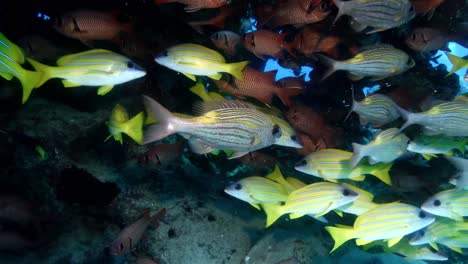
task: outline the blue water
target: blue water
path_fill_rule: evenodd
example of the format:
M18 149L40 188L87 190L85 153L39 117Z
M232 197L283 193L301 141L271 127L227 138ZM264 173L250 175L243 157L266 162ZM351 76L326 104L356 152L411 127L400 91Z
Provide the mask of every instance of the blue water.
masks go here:
M447 68L447 70L451 70L452 66L451 62L449 60L444 51L439 50L433 57L437 57L436 62L432 61L431 60L431 64L434 68L435 67L439 66L441 64L445 65ZM450 42L448 45L451 54L452 54L459 57L464 57L468 55L468 48L462 46L455 42ZM466 72L466 69L462 69L454 73L459 76L459 80L460 88L459 94L463 94L468 92L468 82L464 81L464 76Z

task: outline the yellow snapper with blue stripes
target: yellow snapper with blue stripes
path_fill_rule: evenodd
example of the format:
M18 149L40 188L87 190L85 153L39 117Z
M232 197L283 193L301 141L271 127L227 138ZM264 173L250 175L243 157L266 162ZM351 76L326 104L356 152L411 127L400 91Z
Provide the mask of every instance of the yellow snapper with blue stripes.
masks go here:
M358 194L351 190L339 184L328 182L320 182L311 184L290 193L284 205L264 205L263 209L267 215L266 227L268 227L284 214L289 214L290 218L293 219L301 217L305 215L311 215L315 217L321 217L330 211L349 203L357 199Z
M359 102L354 100L354 92L353 95L353 103L351 109L346 118L347 119L352 112L354 112L359 115L361 125L365 125L370 123L372 126L377 127L384 125L393 121L400 117L400 113L395 102L387 96L382 94L377 94L371 95L367 97L363 100Z
M450 183L458 187L456 188L458 189L468 189L468 160L462 158L456 157L452 157L446 156L446 160L447 159L456 167L457 171L457 173L451 178Z
M145 76L146 72L138 65L126 57L110 51L101 49L94 49L88 51L64 56L58 59L56 67L45 65L31 59L27 59L38 72L43 72L43 77L41 81L41 85L48 80L52 78L62 78L64 87L91 86L99 86L98 95L104 95L111 91L114 85L121 84Z
M427 161L434 157L437 157L437 154L442 154L451 156L454 154L452 150L457 150L463 154L465 153L465 147L468 143L468 138L462 137L452 137L441 135L434 135L432 136L421 134L412 139L408 146L407 150L413 152L421 154Z
M388 245L382 241L375 241L369 244L365 245L365 247L369 248L369 246L381 246L384 252L391 253L395 253L404 256L404 259L409 260L425 260L444 261L449 258L440 251L435 252L430 248L426 246L416 246L410 245L408 239L404 238L396 244L389 248Z
M428 135L442 134L447 136L464 137L468 137L468 126L466 125L468 122L468 102L462 101L453 101L439 104L424 112L418 113L411 113L403 109L399 108L401 115L406 121L400 129L402 131L409 126L415 124L423 126L423 132Z
M430 225L423 230L419 231L417 236L414 237L408 242L412 245L418 245L429 244L436 249L437 249L436 243L440 240L447 238L459 236L466 236L468 233L468 222L456 221L448 218L440 217L435 220L435 222Z
M380 205L373 202L374 196L374 195L364 190L352 185L346 183L342 183L343 186L357 193L358 195L357 199L350 203L340 207L335 210L336 211L343 212L355 215L360 215L366 212L379 206Z
M371 77L371 81L381 80L391 76L400 74L413 67L415 64L414 60L404 52L389 45L378 45L380 46L369 47L364 51L356 55L352 58L344 61L337 61L331 58L318 54L317 55L328 68L328 69L322 78L322 80L328 77L336 71L341 70L347 71L353 81L356 81L366 77Z
M114 108L111 114L110 120L106 124L110 133L110 134L106 139L106 141L112 137L121 144L123 144L123 139L122 134L126 134L139 144L142 144L143 136L143 128L144 116L143 112L141 112L132 118L130 120L127 111L119 103Z
M468 248L468 235L465 233L464 235L451 237L446 237L438 240L437 243L445 246L463 255L463 250L462 252L461 248Z
M405 153L408 145L409 139L405 134L399 132L398 128L391 128L381 132L376 136L374 140L369 143L365 145L361 145L356 143L352 143L353 151L354 154L352 156L349 164L350 168L354 168L359 162L362 158L367 157L369 164L373 165L381 162L388 163L393 161Z
M348 179L356 181L363 181L367 173L375 176L385 183L391 186L391 181L389 171L392 166L392 163L379 163L374 165L370 165L362 162L352 169L349 165L353 153L337 149L323 149L310 154L296 164L295 169L304 173L311 175L330 181L336 181L340 179Z
M235 158L243 156L249 152L276 144L283 144L277 141L282 137L282 128L272 120L270 116L260 111L250 104L235 100L231 101L203 102L198 108L199 115L192 117L182 117L176 116L148 96L144 96L144 103L148 113L152 115L159 123L151 126L144 134L144 144L159 140L175 133L187 135L191 137L189 143L193 152L200 154L206 154L216 149L223 150L230 150L236 152L229 158Z
M39 87L42 74L37 72L26 70L19 64L24 63L24 56L20 48L13 43L7 39L4 35L0 33L0 76L8 80L12 80L13 77L16 77L20 82L22 86L23 91L22 96L22 103L24 104L29 97L33 89Z
M463 217L468 216L468 190L463 189L461 190L454 189L450 189L438 193L431 197L422 204L421 208L426 211L434 215L446 217L453 219L457 221L463 221Z
M372 27L372 31L368 32L368 34L385 30L403 25L415 17L416 14L414 6L407 0L352 0L348 1L338 0L333 0L339 10L334 22L334 23L343 15L348 15L352 17L352 21L353 27L359 31L363 30L367 27Z
M195 76L207 76L213 79L217 80L221 79L222 75L221 73L228 73L241 80L243 79L242 71L249 62L245 61L234 63L226 63L225 58L219 53L213 50L200 45L187 43L188 44L180 44L169 48L161 55L154 59L157 63L175 71L179 72L183 74L194 81L196 80Z
M397 243L406 235L412 233L425 227L434 222L435 217L414 206L407 204L396 202L395 203L385 204L375 208L357 217L354 223L353 227L345 226L336 227L328 226L325 228L330 234L335 242L334 246L330 253L334 251L347 241L352 239L356 239L356 245L364 245L377 240L388 240L388 246L391 247Z

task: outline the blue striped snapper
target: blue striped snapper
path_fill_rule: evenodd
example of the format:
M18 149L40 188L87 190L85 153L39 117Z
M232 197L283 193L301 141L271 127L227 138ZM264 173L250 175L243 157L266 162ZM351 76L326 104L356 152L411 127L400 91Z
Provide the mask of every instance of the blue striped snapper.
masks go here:
M447 238L461 236L466 236L468 231L468 222L457 221L447 218L442 217L436 219L435 222L430 225L423 230L419 231L417 236L414 237L408 242L412 245L417 245L430 244L433 248L437 249L437 245L435 245L439 240L443 240Z
M445 246L463 255L463 250L462 252L461 248L468 248L468 235L465 233L464 235L451 237L447 237L440 239L439 239L437 243Z
M322 79L323 80L327 78L336 71L341 70L347 71L353 81L359 80L366 77L371 77L371 81L381 80L391 76L400 74L411 68L415 65L415 61L404 52L389 45L381 45L373 47L369 47L364 51L356 55L352 58L344 61L337 61L331 58L318 54L317 55L328 68Z
M19 64L24 64L25 60L24 54L21 48L14 43L12 42L1 33L0 34L0 52L11 58L11 59Z
M391 185L391 180L389 175L389 171L392 166L392 163L379 163L374 165L370 165L363 162L359 163L356 167L350 168L349 164L353 153L337 149L323 149L310 154L296 164L295 169L302 172L330 181L335 181L339 179L348 179L358 181L363 181L366 174L371 174L378 178L386 184Z
M369 123L375 127L381 126L391 122L399 118L400 117L400 113L395 102L390 98L382 94L375 94L367 97L363 100L359 102L354 100L354 93L353 95L353 103L351 109L346 118L353 112L359 115L361 125L365 125Z
M244 61L235 63L226 63L225 58L219 53L213 50L200 45L187 43L189 44L180 44L169 48L161 55L155 58L156 62L168 68L183 74L192 80L196 80L195 76L207 76L218 81L222 76L222 72L228 73L241 80L243 79L242 71L248 63L248 61Z
M453 150L457 150L464 154L465 152L465 147L468 143L468 138L452 137L441 135L434 135L432 136L421 134L412 139L408 146L407 150L413 152L421 154L427 161L434 157L438 154L442 154L451 156L454 155Z
M349 1L337 0L333 0L339 10L334 22L334 23L343 15L348 15L352 17L353 27L361 31L370 26L372 29L368 34L385 30L403 25L415 17L416 14L414 6L407 0L353 0Z
M446 102L437 105L424 112L418 113L411 113L403 109L399 108L401 115L406 121L400 129L401 132L410 125L417 124L424 127L423 132L428 135L442 134L448 136L468 137L468 126L466 125L468 122L468 102L460 101L454 101L452 102Z
M337 249L348 240L356 239L356 245L365 245L377 240L387 240L388 246L391 247L400 241L406 235L412 233L425 227L434 222L435 217L414 206L402 203L396 202L395 203L385 204L375 208L357 217L354 223L353 227L345 226L336 227L328 226L325 228L330 234L335 242L334 246L330 253Z
M462 158L456 157L452 157L446 156L446 160L447 158L456 168L458 170L456 174L450 179L450 183L454 185L459 189L468 189L468 160Z
M343 186L357 193L358 195L357 199L350 203L340 207L335 210L336 211L343 212L355 215L360 215L370 210L379 206L380 205L373 202L374 196L374 195L364 190L352 185L346 183L342 183Z
M353 150L353 154L350 161L349 165L352 169L357 165L362 158L368 157L368 161L370 165L373 165L381 162L388 163L393 161L405 153L408 145L409 139L405 134L399 132L398 128L391 128L381 132L376 136L374 140L365 145L361 145L356 143L352 143Z
M416 246L410 245L408 239L404 238L396 244L389 248L388 245L382 241L375 241L371 243L366 245L365 247L369 248L369 246L381 246L384 252L391 253L395 253L404 256L404 259L409 260L427 260L444 261L449 258L440 251L435 252L430 248L426 246Z
M428 199L422 204L421 208L426 211L434 215L446 217L453 219L457 221L463 221L463 217L468 216L468 190L463 189L461 190L454 189L450 189L438 193Z
M283 144L277 141L282 137L282 128L272 120L270 116L260 111L250 104L234 100L230 101L204 102L200 105L199 110L200 115L194 117L190 116L185 117L177 116L171 113L157 102L147 96L144 96L144 103L148 113L160 123L151 126L144 134L144 144L159 140L172 134L177 133L190 137L189 144L193 152L200 154L205 154L217 149L234 151L234 154L229 158L235 158L243 156L249 152L276 144Z
M36 71L44 73L40 85L52 78L62 78L64 87L91 86L100 86L97 93L100 95L104 95L111 91L114 85L120 84L145 76L146 72L139 66L126 57L110 51L101 49L95 49L87 51L64 56L58 59L56 67L42 64L29 58L27 59Z
M266 228L268 227L284 214L289 214L290 218L293 219L301 217L305 215L311 215L315 217L320 217L333 210L357 199L358 194L351 190L339 184L328 182L320 182L307 185L290 193L284 205L264 205L263 208L267 216Z
M143 139L143 128L144 116L143 112L141 112L132 118L130 120L127 111L119 103L114 108L111 114L110 119L106 124L108 128L110 134L105 141L106 141L112 137L121 144L123 144L123 139L122 134L126 134L139 144L141 144Z

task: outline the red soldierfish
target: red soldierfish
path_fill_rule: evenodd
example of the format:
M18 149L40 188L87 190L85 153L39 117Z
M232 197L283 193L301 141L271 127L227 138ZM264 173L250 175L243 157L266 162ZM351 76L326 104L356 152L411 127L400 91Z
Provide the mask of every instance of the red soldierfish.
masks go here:
M116 41L120 39L122 33L125 33L129 34L131 30L131 23L120 23L115 15L108 13L91 10L76 10L64 14L55 20L54 27L62 34L70 38L77 39L84 42L86 41L99 40L109 40Z
M181 3L186 5L185 10L185 11L190 12L194 12L203 9L213 8L217 8L223 6L227 4L227 0L154 0L154 3L160 5L158 4L172 3L176 2Z
M225 6L220 8L218 14L214 17L211 18L207 20L199 21L193 21L188 23L191 27L195 29L197 32L202 33L203 31L201 27L209 25L220 28L224 28L226 18L232 15L235 9L231 7L230 7Z
M261 58L264 56L268 56L275 57L281 59L285 58L284 57L281 51L285 50L293 56L295 56L292 50L292 45L283 39L289 34L287 33L278 34L272 31L268 30L259 30L244 35L243 40L243 44L246 49L253 53L258 57Z
M157 224L157 220L165 215L167 209L163 208L157 214L152 217L150 215L150 209L147 209L144 213L143 217L138 220L132 224L126 227L121 231L116 239L112 243L110 247L110 253L113 255L123 255L128 253L134 249L135 245L139 242L147 228L151 224Z
M215 33L210 37L210 38L213 44L218 48L231 55L235 55L237 52L241 42L241 37L237 33L230 31L219 31Z
M290 97L297 95L303 92L303 89L293 88L282 88L274 82L276 72L269 72L265 73L249 67L246 67L243 71L243 80L235 79L233 84L220 80L218 81L214 80L214 81L218 88L231 94L238 97L250 97L255 98L266 104L271 105L273 96L276 94L287 107L290 103Z
M447 49L447 44L450 40L449 35L445 32L434 28L424 27L419 27L421 28L416 28L406 37L405 41L409 48L413 49L413 50L422 52L425 51L432 51L442 49Z
M149 163L158 165L162 166L167 165L174 160L181 156L183 151L183 140L175 143L169 144L159 144L154 146L148 151L141 155L137 160L141 163Z

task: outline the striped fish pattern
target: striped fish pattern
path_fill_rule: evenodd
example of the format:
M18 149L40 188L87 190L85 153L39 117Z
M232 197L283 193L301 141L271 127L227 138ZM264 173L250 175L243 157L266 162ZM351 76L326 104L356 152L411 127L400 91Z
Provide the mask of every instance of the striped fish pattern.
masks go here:
M420 236L415 237L408 242L412 245L419 245L436 242L439 240L449 237L460 236L465 235L466 231L468 231L468 222L455 221L451 219L447 218L438 218L434 223L428 226Z
M4 54L19 64L23 64L25 62L25 58L23 53L21 49L15 44L8 39L1 33L0 34L0 53Z
M367 157L371 165L382 162L386 163L391 162L395 160L400 156L405 153L408 145L409 139L405 134L399 132L398 128L391 128L381 132L377 135L375 139L366 145L362 145L355 143L352 144L353 148L353 154L350 161L350 167L353 168L357 165L362 158Z
M382 94L375 94L365 98L365 99L360 102L353 100L353 104L350 113L354 112L359 115L360 122L363 126L369 123L376 127L384 125L393 121L400 117L400 113L395 102L387 96Z
M374 165L370 165L363 163L358 164L355 168L350 168L349 164L353 153L337 149L323 149L310 154L296 164L295 169L302 172L331 181L335 181L339 179L348 179L358 181L364 180L366 174L370 174L375 176L385 183L391 185L391 179L390 181L389 171L392 165L391 163L379 163Z
M435 156L435 154L444 154L451 155L454 153L450 153L455 149L463 153L465 152L465 147L468 143L468 138L452 137L442 135L438 135L432 136L420 134L413 139L408 145L407 150L417 153L422 154L426 157L429 156Z
M373 32L394 28L406 23L415 16L415 7L407 0L354 0L348 1L338 0L334 0L336 6L338 7L339 11L335 21L342 15L348 15L353 18L353 22L363 26L368 26L376 29Z
M355 215L360 215L370 210L379 206L380 205L373 202L371 201L374 199L374 195L364 190L352 185L346 183L342 183L343 186L352 190L357 193L358 193L358 195L357 199L350 203L340 207L336 209L336 210Z
M404 236L421 229L429 225L434 222L435 217L424 212L420 209L411 205L396 202L396 203L385 204L375 208L357 217L352 228L350 227L337 227L327 226L326 229L331 235L335 242L334 248L330 251L332 252L348 240L356 239L356 245L364 245L376 240L387 240L390 247L398 242Z
M424 112L418 113L410 113L403 109L399 108L401 114L406 120L405 124L400 128L400 132L410 125L417 124L424 126L423 133L430 135L442 134L447 136L462 137L468 137L468 102L460 101L454 101L439 104Z
M435 215L446 217L453 219L457 221L463 221L463 217L468 216L468 190L462 189L461 190L455 189L450 189L438 193L426 200L421 207L423 210Z
M166 67L181 73L193 80L196 80L195 76L207 76L213 79L218 80L222 77L221 73L223 72L231 74L238 79L243 79L242 71L248 63L248 61L244 61L236 63L227 63L221 54L213 50L200 45L187 43L189 44L182 44L174 46L166 50L162 55L155 58L156 62Z

